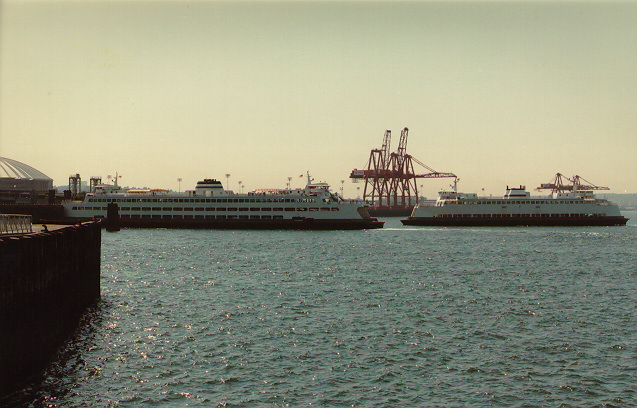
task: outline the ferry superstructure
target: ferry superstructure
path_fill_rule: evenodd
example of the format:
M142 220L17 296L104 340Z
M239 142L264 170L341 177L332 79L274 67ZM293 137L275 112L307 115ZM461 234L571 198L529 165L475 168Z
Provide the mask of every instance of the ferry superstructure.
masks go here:
M154 228L257 229L363 229L382 228L383 222L369 216L365 203L357 200L346 200L331 192L328 183L313 183L308 174L308 182L305 188L287 189L263 189L241 194L224 189L222 183L215 179L206 179L198 182L195 189L180 193L160 189L140 190L124 190L117 185L97 185L92 193L87 193L83 200L63 203L66 217L80 220L106 218L108 203L116 204L120 225L124 227Z
M530 196L525 187L507 188L503 197L480 197L473 193L458 193L456 181L452 191L440 191L437 201L418 204L413 210L411 216L401 222L405 225L436 226L602 226L625 225L628 219L622 216L617 205L594 195L593 190L608 188L582 184L579 175L568 180L573 184L568 185L562 184L562 175L558 173L553 183L542 184L538 189L552 189L551 195L545 196Z

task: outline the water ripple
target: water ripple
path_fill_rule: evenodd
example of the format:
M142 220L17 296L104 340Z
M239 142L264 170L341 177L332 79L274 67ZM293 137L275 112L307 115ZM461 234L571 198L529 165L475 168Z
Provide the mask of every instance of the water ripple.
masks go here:
M342 232L124 230L103 236L102 301L86 315L83 325L49 370L20 391L0 400L5 406L62 407L215 406L238 407L269 406L309 406L546 407L559 406L622 407L636 405L635 314L637 283L635 276L637 231L633 228L516 228L512 229L412 228L390 225L386 230Z

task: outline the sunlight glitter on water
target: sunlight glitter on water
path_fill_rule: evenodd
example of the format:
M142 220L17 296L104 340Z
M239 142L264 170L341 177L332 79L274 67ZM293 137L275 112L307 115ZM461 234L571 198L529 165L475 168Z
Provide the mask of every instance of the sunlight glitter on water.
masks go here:
M634 341L636 284L635 273L634 228L562 228L404 229L390 226L388 230L348 232L302 232L126 230L104 236L102 301L87 317L86 324L43 381L14 399L48 400L60 406L173 406L177 405L222 406L388 406L625 406L634 400Z

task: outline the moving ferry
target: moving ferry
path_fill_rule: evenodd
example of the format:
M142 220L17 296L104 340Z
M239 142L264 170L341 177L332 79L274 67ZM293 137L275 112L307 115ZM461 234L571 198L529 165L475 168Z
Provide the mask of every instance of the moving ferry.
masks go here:
M123 190L117 185L97 185L92 193L87 193L83 201L70 201L63 204L66 217L82 220L107 217L107 206L111 204L109 217L118 217L121 227L150 228L154 227L169 228L242 229L365 229L382 228L384 223L370 216L364 203L357 200L346 200L330 191L328 183L313 183L308 173L306 188L286 189L262 189L240 194L224 189L221 182L215 179L207 179L198 182L194 190L178 193L160 189L142 190Z
M542 184L538 189L552 189L550 196L530 196L525 187L507 188L503 197L479 197L473 193L461 193L457 191L457 179L454 183L452 191L440 191L437 201L418 204L413 210L411 216L401 222L405 225L436 226L600 226L625 225L628 219L622 216L617 205L605 199L596 198L592 190L608 190L608 188L581 183L585 180L578 176L568 179L558 173L552 183ZM564 180L568 180L572 184L564 184Z

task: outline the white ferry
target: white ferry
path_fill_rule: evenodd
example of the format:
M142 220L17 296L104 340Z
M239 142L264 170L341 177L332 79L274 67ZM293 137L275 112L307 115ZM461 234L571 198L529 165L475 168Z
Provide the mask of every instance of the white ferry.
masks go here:
M382 228L384 223L370 216L365 203L358 200L346 200L331 192L328 183L312 183L309 173L306 188L286 189L262 189L240 194L224 189L221 182L214 179L207 179L198 182L195 189L180 193L159 189L137 190L124 190L115 183L111 185L103 184L97 185L92 193L87 193L82 201L70 201L63 203L65 217L77 220L108 218L117 219L122 227L154 228L251 229L363 229Z
M461 193L457 191L457 179L454 183L452 191L441 191L436 201L418 204L413 210L411 216L401 222L405 225L434 226L600 226L625 225L628 219L622 216L617 205L605 199L596 198L592 190L608 190L608 188L582 184L585 180L578 176L569 179L558 173L552 183L542 184L538 189L552 189L550 196L530 196L525 187L507 188L503 197L479 197L473 193ZM570 181L570 185L564 184L563 179Z

